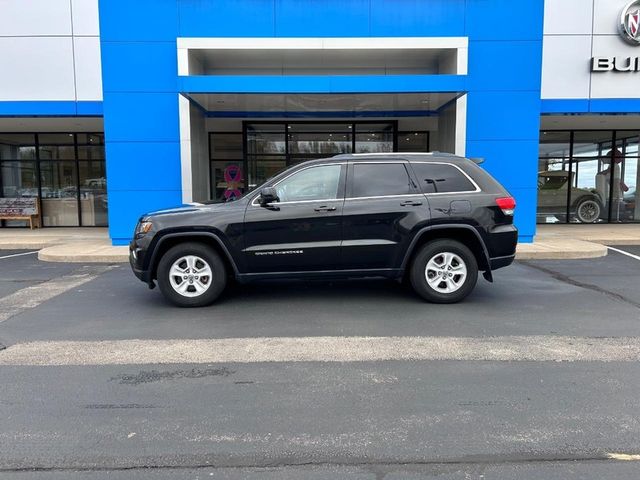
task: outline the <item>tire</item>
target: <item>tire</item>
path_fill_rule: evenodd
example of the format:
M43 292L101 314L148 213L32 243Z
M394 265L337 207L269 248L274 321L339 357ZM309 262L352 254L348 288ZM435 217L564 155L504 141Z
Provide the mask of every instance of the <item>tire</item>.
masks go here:
M459 302L468 296L476 285L478 274L478 267L476 258L469 248L458 241L446 239L430 241L420 249L413 259L410 272L410 279L413 289L423 298L432 303L446 304ZM450 272L450 266L454 271ZM437 282L439 276L441 281ZM441 277L444 273L445 277Z
M158 265L157 274L158 286L165 297L172 303L181 307L199 307L208 305L214 302L226 287L227 275L225 265L218 253L210 247L200 243L189 242L176 245L171 248L162 256Z
M597 221L600 217L601 212L602 208L599 202L595 198L591 198L587 197L589 198L581 199L576 205L576 216L581 223L593 223Z

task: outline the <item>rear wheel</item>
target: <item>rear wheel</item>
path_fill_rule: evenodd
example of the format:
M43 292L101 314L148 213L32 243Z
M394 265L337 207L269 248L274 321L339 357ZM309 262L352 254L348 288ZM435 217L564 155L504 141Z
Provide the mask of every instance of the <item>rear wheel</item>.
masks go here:
M414 258L411 266L410 277L412 286L417 293L429 302L436 303L455 303L462 300L471 293L477 281L478 271L477 261L473 253L463 244L454 240L443 239L431 241L423 246Z
M576 214L580 222L585 223L593 223L597 221L600 217L601 212L601 208L600 203L596 200L592 198L586 198L578 202L576 209Z
M217 299L226 286L227 275L224 263L216 251L203 244L190 242L174 246L163 255L159 263L157 277L159 287L164 296L174 304L183 307L198 307L208 305Z

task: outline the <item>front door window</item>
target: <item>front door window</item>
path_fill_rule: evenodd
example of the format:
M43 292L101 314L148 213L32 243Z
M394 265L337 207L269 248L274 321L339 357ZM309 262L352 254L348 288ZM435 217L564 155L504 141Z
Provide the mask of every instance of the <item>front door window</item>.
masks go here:
M304 169L279 183L276 188L280 202L290 202L320 200L332 200L337 198L341 168L341 165L326 165Z

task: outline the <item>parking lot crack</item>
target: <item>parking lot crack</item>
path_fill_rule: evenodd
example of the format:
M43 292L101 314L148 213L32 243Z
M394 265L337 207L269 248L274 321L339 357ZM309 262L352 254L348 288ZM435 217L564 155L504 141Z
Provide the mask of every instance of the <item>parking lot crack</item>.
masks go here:
M623 302L636 308L640 309L640 303L634 301L622 295L602 288L596 285L591 284L579 281L561 273L526 261L520 261L521 264L549 275L554 279L567 284L599 293L604 295L614 300Z

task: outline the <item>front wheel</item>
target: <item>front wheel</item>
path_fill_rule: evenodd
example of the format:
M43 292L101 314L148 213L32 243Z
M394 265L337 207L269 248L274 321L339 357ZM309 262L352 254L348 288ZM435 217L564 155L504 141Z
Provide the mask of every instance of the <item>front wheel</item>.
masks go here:
M477 281L478 271L477 261L473 253L463 244L454 240L443 239L432 241L424 245L414 258L411 267L410 278L413 289L426 300L433 303L455 303L461 301L471 293Z
M180 307L197 307L209 305L216 300L226 286L227 275L224 263L218 254L211 248L203 244L191 242L177 245L168 250L162 257L159 263L157 273L158 284L161 291L168 300Z

